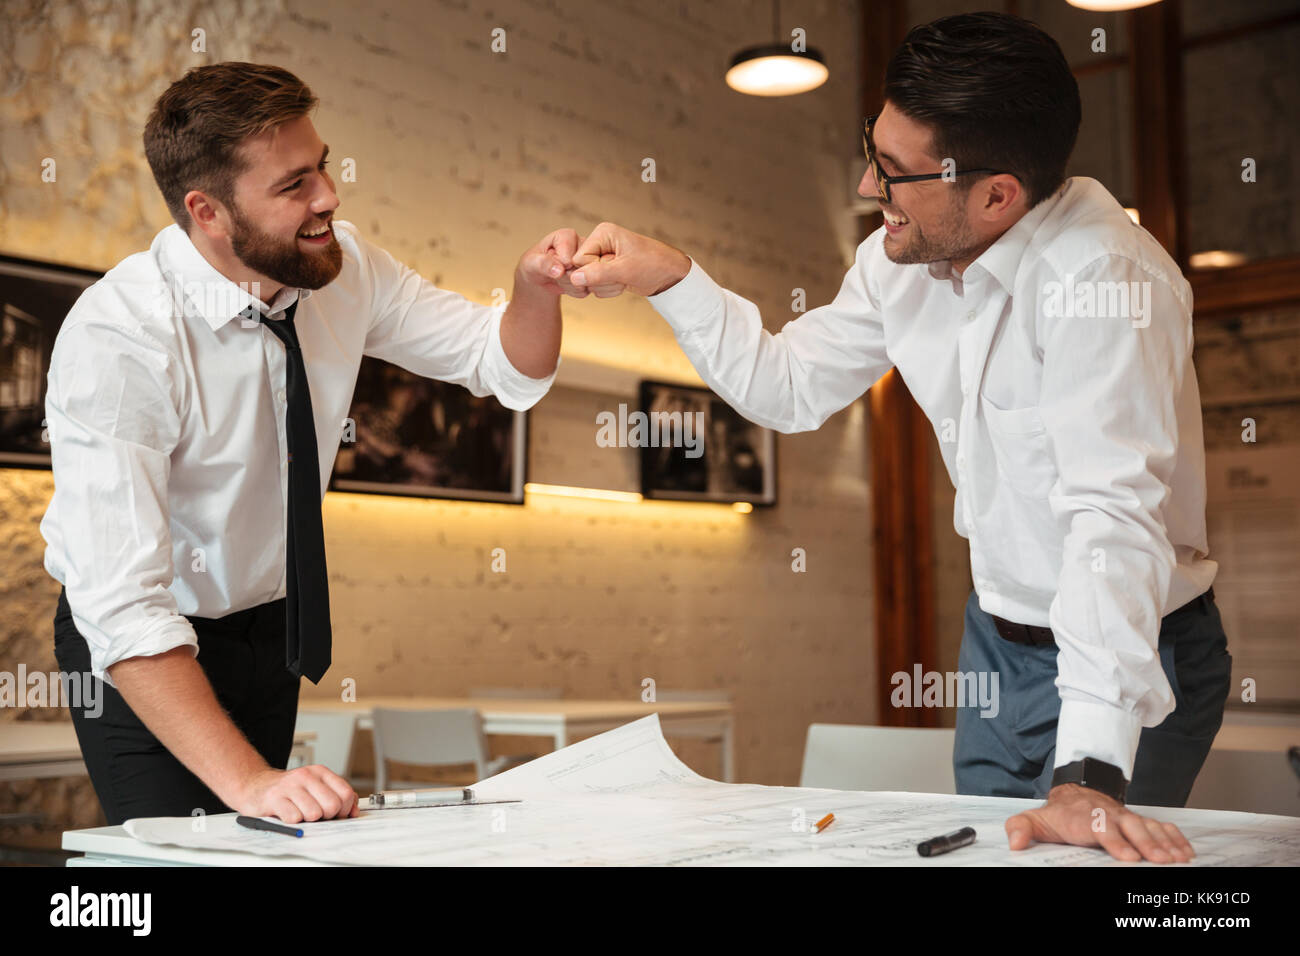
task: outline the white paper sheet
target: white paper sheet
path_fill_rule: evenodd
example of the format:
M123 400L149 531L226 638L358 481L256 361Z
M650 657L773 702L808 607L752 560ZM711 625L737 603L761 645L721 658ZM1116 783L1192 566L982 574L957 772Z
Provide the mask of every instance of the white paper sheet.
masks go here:
M150 818L127 821L126 831L143 842L272 855L297 855L324 862L367 865L918 865L987 866L1125 865L1098 849L1042 844L1014 853L1006 849L1005 818L1041 801L928 794L861 792L724 784L701 777L679 761L662 737L657 716L652 715L525 764L475 786L476 795L484 799L520 798L522 803L373 811L353 819L302 824L303 839L238 828L231 813L207 817L204 832L194 833L191 818ZM1193 865L1300 865L1300 818L1199 810L1153 808L1150 814L1178 825L1198 852ZM976 844L933 859L918 857L917 842L972 825L979 835ZM836 821L820 833L811 832L813 823L832 812Z

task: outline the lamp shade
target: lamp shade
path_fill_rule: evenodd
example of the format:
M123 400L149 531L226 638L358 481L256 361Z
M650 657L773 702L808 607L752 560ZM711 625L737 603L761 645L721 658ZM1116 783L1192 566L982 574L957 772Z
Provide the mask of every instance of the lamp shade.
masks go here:
M772 44L748 48L736 54L725 76L726 83L738 92L761 96L781 96L797 94L817 88L825 82L829 74L822 55L813 48L799 53L792 51L789 45Z
M1131 10L1152 4L1160 0L1066 0L1070 5L1093 12L1115 12Z

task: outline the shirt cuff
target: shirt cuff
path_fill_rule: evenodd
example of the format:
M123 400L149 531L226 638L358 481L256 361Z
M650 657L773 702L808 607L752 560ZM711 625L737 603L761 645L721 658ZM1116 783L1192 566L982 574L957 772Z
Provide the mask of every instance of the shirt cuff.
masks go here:
M191 646L193 655L197 658L199 648L193 625L181 616L178 621L167 620L160 626L137 637L128 644L115 642L106 647L90 645L91 673L116 689L116 685L108 672L108 668L121 661L138 657L155 656L182 646Z
M686 276L663 292L647 297L647 301L665 318L679 336L687 334L712 322L725 305L723 290L692 258L691 267Z
M1072 699L1063 699L1058 722L1054 768L1090 757L1119 767L1127 780L1131 781L1135 756L1142 727L1140 719L1136 714L1111 705Z
M514 411L524 411L536 404L550 389L557 375L562 359L557 357L557 366L548 376L539 379L528 376L517 369L510 360L501 341L501 324L508 302L498 308L492 320L493 324L484 361L488 374L486 378L493 388L493 392L502 405Z

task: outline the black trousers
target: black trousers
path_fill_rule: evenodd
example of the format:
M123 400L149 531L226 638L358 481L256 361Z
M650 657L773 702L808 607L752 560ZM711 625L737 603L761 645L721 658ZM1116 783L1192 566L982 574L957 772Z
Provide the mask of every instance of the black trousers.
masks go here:
M214 619L190 617L200 645L197 660L212 685L219 703L254 747L273 768L285 769L291 751L296 718L300 680L286 668L285 603L283 599ZM69 708L90 779L110 825L118 825L130 818L156 816L190 816L198 808L209 814L231 811L205 784L172 755L134 713L117 690L105 682L96 680L103 704L99 717L87 717L82 708ZM60 596L54 622L55 657L62 672L90 674L89 646L74 624L64 590Z

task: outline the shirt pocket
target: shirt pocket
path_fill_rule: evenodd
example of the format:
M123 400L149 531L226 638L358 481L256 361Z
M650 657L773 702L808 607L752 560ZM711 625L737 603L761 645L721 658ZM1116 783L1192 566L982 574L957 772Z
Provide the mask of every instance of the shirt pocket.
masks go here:
M1057 480L1057 473L1049 451L1046 429L1036 406L1008 410L1000 408L981 395L981 402L999 475L1019 495L1044 500Z

